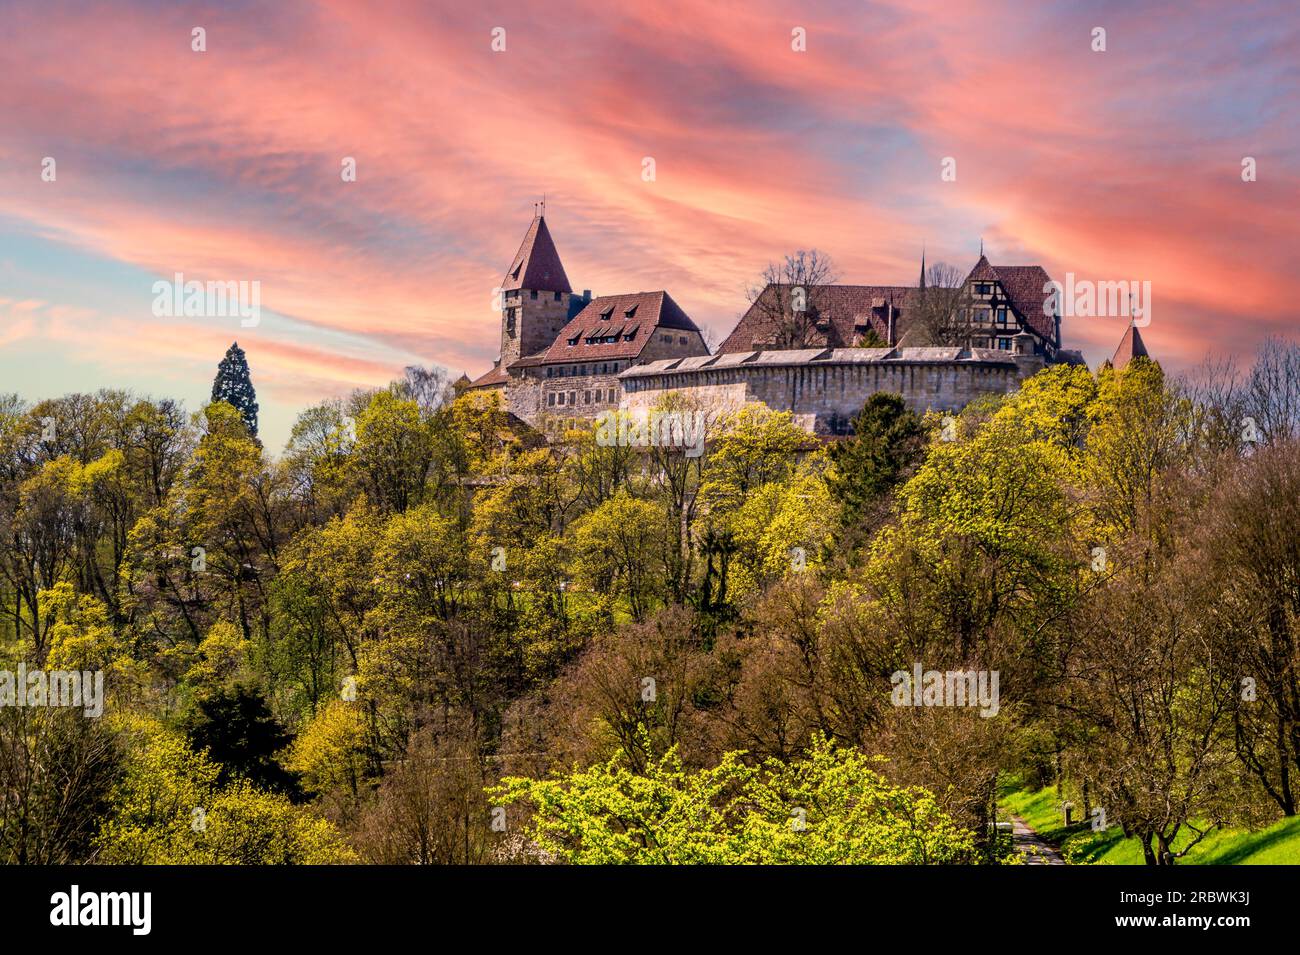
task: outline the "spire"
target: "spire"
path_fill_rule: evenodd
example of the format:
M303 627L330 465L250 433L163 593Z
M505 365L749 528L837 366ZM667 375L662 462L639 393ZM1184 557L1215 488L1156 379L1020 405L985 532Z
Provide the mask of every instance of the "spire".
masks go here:
M925 247L923 242L923 249L920 270L919 288L923 291L926 287L926 276L925 253Z
M1131 322L1116 351L1111 360L1112 366L1118 370L1122 369L1133 359L1139 357L1150 357L1136 324Z
M984 257L983 240L981 235L980 240L980 257L982 258Z
M557 292L572 292L571 288L544 218L544 207L539 211L540 203L535 205L536 214L506 275L502 287L503 291L522 289Z

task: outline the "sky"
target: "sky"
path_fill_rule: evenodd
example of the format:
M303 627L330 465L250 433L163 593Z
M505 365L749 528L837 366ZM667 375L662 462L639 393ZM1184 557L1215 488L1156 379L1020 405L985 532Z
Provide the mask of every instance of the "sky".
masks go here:
M412 363L481 375L497 355L501 329L492 299L540 200L572 286L603 294L664 289L718 341L732 328L764 266L792 250L816 248L830 255L843 283L915 283L921 254L969 270L983 247L993 264L1042 264L1054 278L1152 282L1148 349L1171 371L1192 367L1209 355L1245 360L1267 335L1297 336L1300 295L1300 6L1278 3L723 2L571 0L505 2L286 0L239 2L0 0L0 390L36 399L113 386L202 406L224 350L237 339L249 358L268 449L282 447L296 414L320 400L388 382ZM155 281L258 281L262 318L245 328L237 316L155 316ZM1126 319L1066 317L1062 337L1095 367L1120 341ZM1245 157L1254 159L1255 181L1242 181ZM355 159L355 182L341 175L345 158Z

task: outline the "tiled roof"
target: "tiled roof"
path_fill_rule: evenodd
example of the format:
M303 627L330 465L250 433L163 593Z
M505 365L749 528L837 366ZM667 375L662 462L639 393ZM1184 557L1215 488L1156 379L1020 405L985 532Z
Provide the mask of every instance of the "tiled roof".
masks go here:
M542 352L518 363L544 364L637 357L659 329L698 333L699 329L665 291L656 291L596 297L564 327L550 346Z
M837 348L854 346L870 329L882 340L889 341L889 317L892 306L896 324L918 294L918 288L893 286L827 285L813 288L808 303L808 345ZM721 352L741 352L775 344L780 330L776 318L775 296L789 293L790 286L769 284L719 348Z
M543 216L538 216L533 220L515 257L503 281L502 289L507 291L521 289L557 292L571 292L572 290Z
M968 276L966 281L994 281L998 279L997 273L982 253L979 259Z
M1056 333L1054 319L1044 313L1044 305L1051 297L1051 291L1043 291L1051 280L1047 272L1040 265L1027 266L991 266L995 279L1001 283L1014 310L1037 334L1048 341L1060 345L1055 339Z
M851 364L947 364L954 363L1014 365L1017 360L1012 353L998 349L966 349L958 347L906 347L894 348L778 349L723 353L701 358L669 358L632 366L618 374L621 379L642 378L666 374L687 374L729 368L784 366L807 366Z
M1137 357L1150 357L1136 325L1130 324L1110 362L1117 369L1122 369L1133 359Z
M504 385L508 380L508 376L505 370L498 361L493 368L483 375L469 383L466 387L471 389L492 387Z

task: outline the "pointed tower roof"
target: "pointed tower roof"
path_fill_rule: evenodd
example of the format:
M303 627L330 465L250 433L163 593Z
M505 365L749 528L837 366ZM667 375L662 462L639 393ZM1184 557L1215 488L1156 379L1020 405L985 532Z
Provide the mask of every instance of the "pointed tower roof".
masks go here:
M1122 369L1133 359L1137 357L1150 357L1136 325L1131 323L1111 360L1112 366L1117 370Z
M923 290L926 288L926 281L925 250L923 244L923 250L920 268L919 288Z
M981 252L980 258L968 276L966 281L998 281L998 275L983 253Z
M572 290L543 216L539 215L534 218L506 275L502 287L503 291L522 289L557 292L571 292Z

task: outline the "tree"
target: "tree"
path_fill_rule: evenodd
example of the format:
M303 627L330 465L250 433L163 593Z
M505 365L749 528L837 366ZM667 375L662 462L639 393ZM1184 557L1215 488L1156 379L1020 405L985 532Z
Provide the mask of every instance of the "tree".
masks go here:
M831 446L830 457L834 466L826 475L826 481L834 498L839 502L840 520L845 527L851 527L867 518L874 504L906 478L922 456L924 448L924 431L919 416L907 409L901 394L878 392L869 398L853 420L853 435Z
M111 808L96 837L94 862L105 864L225 864L262 865L309 864L343 864L357 861L332 824L280 796L259 791L238 776L223 785L220 767L188 745L183 737L151 719L129 716L121 720L123 734L129 742L124 770L110 797Z
M488 793L508 806L524 802L533 809L526 831L542 850L571 864L950 864L970 861L973 855L972 836L937 807L933 795L921 789L893 787L872 766L877 760L818 738L801 760L788 763L772 759L757 767L745 765L742 751L726 753L716 766L698 771L685 770L674 749L636 774L615 760L549 780L508 777Z
M436 365L426 368L417 365L405 367L403 377L390 386L393 393L400 398L415 401L424 414L431 414L455 399L454 388L450 380L446 369Z
M1259 348L1256 360L1244 385L1246 411L1255 421L1265 440L1274 441L1300 436L1300 345L1270 336Z
M484 863L493 846L492 818L483 801L484 784L488 781L487 763L476 740L463 732L435 741L423 734L413 737L403 759L389 771L359 818L355 840L365 860L373 864L464 865Z
M356 443L351 451L350 460L372 501L383 510L400 512L422 500L432 467L433 443L430 424L415 400L400 398L387 391L375 393L355 420Z
M184 720L189 743L196 749L207 752L209 758L220 767L218 781L224 783L235 777L244 778L260 788L286 794L297 793L298 781L280 765L276 758L291 742L291 738L273 717L262 695L245 684L218 689L200 698Z
M218 372L214 382L211 397L211 402L226 402L238 411L250 436L256 438L258 431L258 405L245 354L235 341L219 364Z
M108 808L112 788L120 775L122 760L117 737L98 720L85 718L80 711L51 707L20 708L9 706L0 708L0 862L7 864L75 864L89 861L97 827Z
M969 302L963 274L953 266L940 262L934 264L927 270L925 287L918 289L912 305L906 336L908 343L916 345L945 346L970 346L970 330L966 315Z
M769 264L762 274L761 281L748 291L752 312L757 313L757 327L767 333L762 346L780 349L796 349L810 347L825 337L818 329L823 297L821 290L837 281L833 264L827 255L814 249L810 251L800 250L786 256L782 262Z
M1138 838L1147 865L1168 865L1183 856L1217 826L1227 822L1240 797L1243 776L1234 762L1228 713L1241 682L1226 657L1215 652L1217 583L1203 564L1184 555L1144 565L1140 558L1145 542L1135 542L1127 568L1095 596L1083 617L1084 646L1073 658L1067 686L1067 706L1084 716L1091 730L1081 742L1079 761L1092 785L1092 794L1108 825L1120 824L1126 836Z
M1295 815L1300 804L1296 773L1300 771L1300 440L1280 440L1239 461L1220 483L1200 525L1204 534L1199 547L1214 560L1206 573L1221 583L1217 625L1213 630L1219 650L1234 665L1244 691L1230 697L1236 748L1241 763L1286 816Z
M579 580L600 593L617 595L625 598L634 620L643 620L649 609L655 592L665 579L664 565L666 517L662 507L650 502L634 498L625 490L621 491L577 521L573 527L576 575Z

